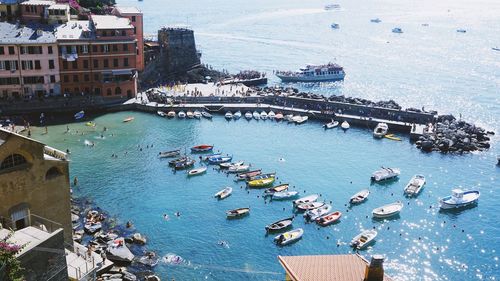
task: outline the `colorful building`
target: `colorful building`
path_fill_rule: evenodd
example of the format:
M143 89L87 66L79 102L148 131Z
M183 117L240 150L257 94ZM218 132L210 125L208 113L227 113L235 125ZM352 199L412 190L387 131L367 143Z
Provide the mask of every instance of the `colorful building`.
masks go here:
M0 0L0 21L12 21L20 16L19 5L20 1L22 0Z

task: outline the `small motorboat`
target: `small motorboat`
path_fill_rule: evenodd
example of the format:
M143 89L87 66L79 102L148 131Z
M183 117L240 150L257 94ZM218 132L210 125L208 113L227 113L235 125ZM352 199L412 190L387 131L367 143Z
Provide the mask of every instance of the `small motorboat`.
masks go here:
M474 190L464 191L460 189L452 189L452 195L443 198L439 200L441 210L442 209L453 209L462 208L471 205L476 204L480 196L480 191Z
M91 121L87 122L84 124L89 127L96 127L96 123Z
M294 123L298 124L302 124L306 122L307 122L309 117L307 116L302 116Z
M181 119L186 117L186 113L183 111L179 111L178 114L178 118L182 118Z
M372 19L369 21L375 23L379 23L382 21L378 18L374 18L376 19Z
M324 7L325 10L329 10L340 9L341 5L340 7L340 4L328 4L324 6Z
M314 221L322 216L327 214L331 211L332 207L330 204L324 204L323 206L310 210L306 211L303 215L303 216L306 220L307 221Z
M248 110L245 114L245 118L248 120L252 119L252 113L249 111Z
M193 169L188 171L188 176L193 176L202 174L206 172L207 171L207 167L201 167L199 168Z
M298 115L296 115L292 117L290 121L289 119L289 122L295 123L299 122L302 118L302 116Z
M196 160L190 159L189 158L184 161L179 162L175 164L174 168L176 169L174 170L182 170L193 166Z
M268 232L272 232L281 231L290 227L291 227L294 219L294 217L290 217L290 218L283 219L270 224L265 227L267 233Z
M236 175L236 179L237 181L242 180L247 180L253 177L257 176L261 174L261 169L257 169L259 170L254 170L242 173L240 173Z
M219 167L222 169L229 169L231 167L236 166L240 166L244 164L244 161L240 161L238 162L226 162L219 164ZM210 156L213 157L217 157L215 156ZM218 155L216 156L220 156L222 155ZM207 159L207 161L209 157L210 158L209 156Z
M195 112L194 110L193 116L194 114L194 118L199 119L201 119L202 115L202 113L200 111L196 110Z
M350 128L350 124L346 121L343 121L341 125L341 128L344 130L348 130Z
M299 193L298 191L283 191L279 192L274 192L272 195L272 199L275 200L283 200L292 199L296 197Z
M349 203L352 204L358 204L364 202L367 198L369 196L370 192L368 189L364 189L353 195L350 199Z
M268 118L271 119L275 119L276 115L273 111L270 111L268 114Z
M400 170L397 168L388 168L382 167L381 169L374 172L371 177L371 180L374 181L378 182L385 181L397 178L400 174Z
M222 156L222 153L214 153L212 154L208 154L203 156L202 159L204 161L208 161L209 158L213 157L217 157Z
M102 226L101 222L87 222L86 224L85 222L84 228L85 232L89 233L90 234L96 233L97 231L101 230Z
M233 114L229 111L225 113L225 117L227 120L231 120L233 118Z
M225 188L221 190L214 195L214 197L219 198L217 199L221 200L231 195L232 191L233 191L232 187L225 187Z
M178 158L177 158L169 161L169 166L175 166L177 163L185 161L189 158L185 156L182 157Z
M239 173L244 172L249 170L250 166L248 165L239 165L237 166L232 166L228 168L228 173Z
M457 29L456 31L459 33L466 33L466 30L464 29Z
M233 116L234 119L238 119L241 118L242 114L241 111L238 111L234 113Z
M322 126L326 129L331 129L337 127L339 124L339 122L332 119L331 122L325 124Z
M297 228L299 229L292 230L279 235L274 238L274 240L278 245L283 246L293 243L299 240L303 236L304 230L301 228Z
M272 177L264 178L260 179L252 180L247 183L248 186L254 188L261 188L266 187L273 184L275 180L275 178L273 175Z
M80 111L75 114L74 115L75 120L77 120L81 119L85 116L85 112L84 111Z
M500 47L492 47L492 50L496 51L500 51Z
M271 177L275 177L275 173L268 173L266 174L260 174L255 176L249 177L247 181L250 181L262 179L266 179Z
M421 175L415 175L409 182L404 189L404 194L408 196L409 197L417 196L421 191L426 182L425 176Z
M260 118L264 120L268 118L268 114L264 111L263 110L260 114Z
M379 138L379 139L384 137L388 132L388 127L387 123L378 123L373 132L373 137L375 138Z
M232 156L217 156L215 157L211 157L207 160L209 164L216 165L226 162L230 162L232 160Z
M252 113L254 119L259 120L260 118L260 114L256 111L254 111L253 114Z
M277 186L276 186L265 190L264 194L267 195L271 195L277 192L282 192L288 190L289 186L289 184L282 184Z
M209 119L213 118L211 117L213 116L209 113L205 111L202 111L201 113L202 117Z
M230 219L235 218L239 218L248 215L250 211L250 208L237 208L239 209L230 210L226 212L227 218Z
M169 151L159 152L159 158L166 158L175 157L179 155L180 155L180 151L178 148L177 150L173 150Z
M316 209L321 207L326 204L323 202L308 202L310 203L305 203L297 205L296 207L298 211L306 211Z
M186 117L190 119L193 119L194 117L194 113L192 111L188 110L186 114Z
M372 211L372 214L374 218L387 218L398 215L403 207L403 203L398 201L398 202L393 203L389 204L376 208Z
M335 223L339 221L342 214L340 211L337 211L330 213L321 217L315 220L318 225L324 226L327 226L331 224Z
M396 27L392 29L392 32L395 33L403 33L403 30L401 29L402 28Z
M171 110L173 111L169 111L167 114L167 117L170 118L176 117L174 116L176 115L175 111Z
M378 234L376 230L370 229L372 230L366 230L362 232L353 238L350 243L351 247L355 247L354 248L359 250L363 249L371 243L373 242L377 235Z
M402 139L398 137L397 137L393 134L387 134L383 136L385 137L385 138L396 141L401 141Z
M284 116L284 120L288 121L289 122L295 122L293 121L294 115L292 114L288 114Z
M282 113L280 112L278 112L275 116L275 118L277 121L281 121L284 117Z
M312 194L314 195L311 195L304 197L298 199L293 202L294 206L295 206L306 203L314 202L320 197L316 194Z
M341 26L337 23L332 23L331 26L332 29L339 29L340 27Z
M198 145L191 147L191 152L195 153L198 152L205 152L212 151L214 146L205 144L201 144L203 145Z
M123 122L125 123L133 121L135 118L133 117L128 117L124 119Z
M161 111L157 111L157 115L159 115L161 117L166 117L167 114L165 112Z

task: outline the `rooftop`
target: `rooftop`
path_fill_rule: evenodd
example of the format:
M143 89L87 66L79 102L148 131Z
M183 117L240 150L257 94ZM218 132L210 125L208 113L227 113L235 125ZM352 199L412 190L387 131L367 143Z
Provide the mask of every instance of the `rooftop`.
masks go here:
M52 43L56 43L56 38L54 34L54 29L52 26L36 24L21 25L4 22L0 22L0 40L1 44L29 44ZM41 35L37 34L37 30L41 30Z
M90 26L90 20L75 20L73 21L68 21L67 23L57 26L55 35L58 40L84 40L93 39L94 35Z
M133 29L133 26L130 24L130 20L127 18L123 18L112 15L92 15L92 20L96 29Z
M49 10L65 10L69 9L69 5L65 4L53 4L48 7Z
M118 6L114 8L121 14L138 14L142 13L139 9L135 7L125 6Z
M38 5L49 6L55 4L55 1L45 0L29 0L21 3L21 5Z
M25 228L15 231L13 235L8 241L15 244L20 245L26 245L16 256L20 256L25 253L36 247L40 244L45 241L49 238L54 235L59 231L63 231L62 228L52 233L47 232L42 230L35 227L30 226ZM0 238L5 238L10 232L10 230L4 229L0 229Z
M368 263L364 258L358 255L348 254L346 255L324 255L302 256L278 256L279 261L289 276L294 281L359 281L364 280L366 267ZM389 277L385 276L383 281L392 281Z

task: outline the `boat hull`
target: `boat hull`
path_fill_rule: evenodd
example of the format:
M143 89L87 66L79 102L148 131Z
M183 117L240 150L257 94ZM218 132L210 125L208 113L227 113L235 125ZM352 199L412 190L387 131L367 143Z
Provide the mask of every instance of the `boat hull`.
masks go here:
M289 76L281 75L277 74L276 76L282 80L282 82L321 82L336 81L340 81L344 80L345 76L345 74L334 75L314 76L308 76L310 77L304 76Z

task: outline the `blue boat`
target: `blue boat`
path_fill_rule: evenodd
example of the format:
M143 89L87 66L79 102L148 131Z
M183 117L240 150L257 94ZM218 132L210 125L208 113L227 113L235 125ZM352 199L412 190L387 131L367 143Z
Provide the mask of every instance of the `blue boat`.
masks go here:
M219 164L231 161L232 160L232 156L215 156L217 157L212 157L208 158L209 165L210 164Z
M84 111L79 111L81 112L77 112L74 116L75 120L78 120L83 118L85 114Z
M461 208L477 203L480 196L480 192L475 190L465 191L457 189L452 190L452 195L443 198L439 201L441 209L454 209Z

